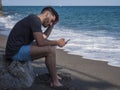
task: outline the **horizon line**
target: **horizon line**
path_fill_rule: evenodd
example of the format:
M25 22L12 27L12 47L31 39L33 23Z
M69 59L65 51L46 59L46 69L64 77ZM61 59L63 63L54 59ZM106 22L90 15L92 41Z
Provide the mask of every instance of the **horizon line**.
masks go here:
M120 5L1 5L4 6L120 6Z

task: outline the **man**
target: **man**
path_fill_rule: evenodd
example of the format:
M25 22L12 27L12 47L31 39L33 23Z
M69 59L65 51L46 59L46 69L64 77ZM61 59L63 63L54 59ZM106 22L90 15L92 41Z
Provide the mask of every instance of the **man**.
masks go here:
M50 85L53 86L61 86L63 85L59 82L56 69L56 54L55 50L56 50L55 46L63 47L67 43L64 38L62 38L58 40L48 40L48 38L54 26L58 21L59 20L59 16L57 12L51 7L45 7L38 16L33 14L30 15L21 20L17 23L16 24L11 31L9 36L8 39L6 46L6 50L5 55L8 60L19 61L23 61L34 60L40 58L45 57L45 63L47 67L51 77L51 81ZM45 28L47 28L45 32L42 32L41 27L42 24Z

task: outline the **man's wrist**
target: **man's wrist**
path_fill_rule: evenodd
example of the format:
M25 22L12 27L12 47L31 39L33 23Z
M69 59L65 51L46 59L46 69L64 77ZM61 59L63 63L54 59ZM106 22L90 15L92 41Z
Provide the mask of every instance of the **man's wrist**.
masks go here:
M47 28L50 29L51 29L55 26L53 25L51 25Z
M56 40L56 45L59 46L59 42L60 41Z

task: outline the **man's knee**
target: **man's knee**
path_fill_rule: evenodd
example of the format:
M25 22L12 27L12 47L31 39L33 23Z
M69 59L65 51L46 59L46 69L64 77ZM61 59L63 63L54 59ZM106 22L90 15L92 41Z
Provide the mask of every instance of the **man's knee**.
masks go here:
M55 53L56 51L56 46L48 46L48 51L51 53Z

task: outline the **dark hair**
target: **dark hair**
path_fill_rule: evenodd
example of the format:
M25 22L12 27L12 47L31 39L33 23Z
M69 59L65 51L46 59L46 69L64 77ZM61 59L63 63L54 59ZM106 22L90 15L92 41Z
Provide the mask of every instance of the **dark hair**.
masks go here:
M48 6L44 8L43 9L41 12L42 13L46 12L44 11L49 11L53 16L54 14L56 18L55 19L55 23L59 21L59 16L55 9L53 7L49 6Z

